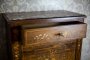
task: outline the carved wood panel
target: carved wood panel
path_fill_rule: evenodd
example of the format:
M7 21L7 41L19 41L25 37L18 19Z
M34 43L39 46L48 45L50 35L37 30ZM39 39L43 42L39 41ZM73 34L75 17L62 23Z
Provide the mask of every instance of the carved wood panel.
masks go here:
M73 41L69 41L64 43L65 44L60 45L59 43L54 45L55 46L50 46L47 48L38 49L30 51L23 51L23 53L22 60L75 60L75 52L76 42L74 39ZM58 44L58 48L57 46Z

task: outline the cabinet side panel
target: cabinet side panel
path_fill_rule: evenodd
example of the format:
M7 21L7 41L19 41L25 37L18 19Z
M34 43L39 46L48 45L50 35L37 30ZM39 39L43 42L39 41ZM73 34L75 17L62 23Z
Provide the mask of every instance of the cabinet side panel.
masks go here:
M0 14L0 60L8 60L8 55L7 51L8 53L7 48L7 44L6 31L6 26L4 25L6 25L4 20L2 16L2 14Z

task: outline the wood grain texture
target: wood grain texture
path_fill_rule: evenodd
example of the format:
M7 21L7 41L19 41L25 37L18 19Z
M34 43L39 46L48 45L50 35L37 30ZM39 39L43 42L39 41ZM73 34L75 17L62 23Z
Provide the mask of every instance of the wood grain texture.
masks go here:
M81 60L81 55L82 43L82 39L78 39L77 41L76 39L76 58L74 59L78 60Z
M25 48L29 48L27 49L26 50L30 49L28 50L32 50L40 48L44 48L50 45L53 45L54 43L67 41L72 39L76 39L83 38L87 35L85 35L86 29L86 24L76 24L72 25L66 25L51 27L42 28L30 29L24 29L22 36L23 34L23 43L25 47ZM60 33L60 35L56 35L59 33Z
M80 60L81 42L82 44L81 39L82 38L83 38L86 36L82 34L85 34L86 30L86 24L76 24L72 23L75 25L64 25L52 27L40 28L33 28L35 26L31 26L33 29L30 29L30 24L29 26L24 26L24 34L22 34L24 38L23 43L24 45L22 50L23 52L23 56L22 60L30 60L28 59L35 60L42 60L46 59L51 60ZM55 35L59 33L61 33L64 35ZM67 31L67 35L66 33Z
M75 40L71 40L71 42L70 40L68 44L68 42L64 42L62 45L59 43L56 44L52 46L46 47L48 48L37 49L30 51L24 51L23 54L22 60L75 60L75 49L76 45Z
M85 38L86 32L86 24L84 23L84 19L86 16L84 15L71 12L65 11L43 11L39 12L31 12L25 13L27 12L17 13L3 13L4 18L6 19L7 23L10 28L11 36L10 35L11 39L12 51L13 56L13 60L80 60L81 47L82 39ZM17 53L19 54L16 54Z

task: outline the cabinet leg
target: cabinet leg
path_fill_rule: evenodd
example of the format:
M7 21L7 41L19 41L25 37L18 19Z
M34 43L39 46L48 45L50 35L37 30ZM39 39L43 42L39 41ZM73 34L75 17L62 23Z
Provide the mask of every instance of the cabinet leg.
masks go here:
M78 39L76 42L76 52L75 57L76 55L75 60L80 60L81 58L81 53L82 43L82 39Z

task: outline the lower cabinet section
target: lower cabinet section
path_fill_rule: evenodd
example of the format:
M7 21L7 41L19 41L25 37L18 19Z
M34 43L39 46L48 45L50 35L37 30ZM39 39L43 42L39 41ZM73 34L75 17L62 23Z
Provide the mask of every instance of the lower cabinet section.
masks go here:
M50 46L46 48L31 50L33 51L25 51L23 48L23 46L16 42L16 43L12 45L13 47L13 56L14 60L77 60L75 59L80 60L80 53L81 45L82 41L81 43L82 39L78 39L76 40L71 40L67 42L61 42L64 44L60 44L59 42L56 44Z
M75 60L75 55L76 45L76 41L71 41L73 42L66 43L66 42L61 45L62 44L58 43L52 46L50 46L47 48L39 49L31 51L23 51L22 55L23 53L22 58L22 60Z

